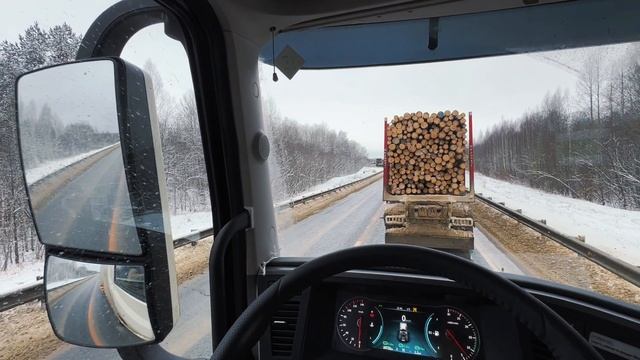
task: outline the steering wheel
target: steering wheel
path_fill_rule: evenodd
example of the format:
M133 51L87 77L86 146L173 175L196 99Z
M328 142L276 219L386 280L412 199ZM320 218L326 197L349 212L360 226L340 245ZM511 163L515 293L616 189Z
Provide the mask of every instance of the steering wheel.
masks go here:
M455 281L491 300L514 316L536 336L546 344L556 359L563 360L587 359L588 360L603 359L587 341L563 319L546 305L524 290L501 276L472 262L444 252L427 248L405 245L371 245L342 250L316 258L300 266L274 283L252 302L234 323L216 348L211 359L218 360L228 360L254 346L267 328L271 317L279 305L305 289L320 282L326 278L349 270L388 267L392 267L416 270L428 275L441 276Z

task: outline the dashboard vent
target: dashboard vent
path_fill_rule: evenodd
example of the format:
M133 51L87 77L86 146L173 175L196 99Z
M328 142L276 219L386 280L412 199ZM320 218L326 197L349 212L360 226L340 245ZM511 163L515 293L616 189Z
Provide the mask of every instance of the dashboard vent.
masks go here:
M551 352L545 344L535 337L532 337L531 348L531 359L536 360L555 360L555 358Z
M293 354L294 342L298 317L300 306L300 296L296 296L287 302L282 304L275 313L270 324L271 332L270 336L271 344L271 350L272 356L280 358L291 358Z

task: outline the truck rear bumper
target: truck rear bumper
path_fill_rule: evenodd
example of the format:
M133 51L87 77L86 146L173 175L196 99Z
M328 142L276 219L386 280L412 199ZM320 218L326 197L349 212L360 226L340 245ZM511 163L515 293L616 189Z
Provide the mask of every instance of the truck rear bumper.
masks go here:
M444 250L460 250L469 251L474 249L474 239L473 235L465 236L467 233L461 236L449 236L442 234L429 234L409 233L400 228L396 229L387 229L385 235L385 243L390 244L404 244L420 246Z

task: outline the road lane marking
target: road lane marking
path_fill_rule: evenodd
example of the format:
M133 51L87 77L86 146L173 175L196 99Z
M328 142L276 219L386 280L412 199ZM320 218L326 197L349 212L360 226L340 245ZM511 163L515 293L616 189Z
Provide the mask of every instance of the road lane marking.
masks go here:
M87 310L87 325L89 333L90 338L93 340L95 345L100 347L105 346L98 334L94 313L95 299L98 291L98 284L97 281L91 294L91 298L88 305Z
M481 251L480 247L476 247L476 249L482 258L484 260L491 270L499 272L501 271L501 268L495 264L492 260L492 258L489 254L489 253Z
M492 270L500 272L501 268L493 261L493 257L490 250L486 247L484 241L483 237L485 235L480 232L480 237L477 233L475 236L476 241L475 242L475 248L479 253Z
M86 282L77 286L73 287L68 290L64 289L58 289L61 291L66 291L65 293L59 296L56 300L49 302L48 306L52 313L58 314L54 316L56 323L54 324L61 334L65 334L66 320L71 316L71 311L75 309L78 302L83 291L82 287ZM45 290L49 292L55 291L56 289L51 290ZM62 287L70 286L68 284Z
M305 241L305 245L302 249L301 255L308 256L308 251L323 237L328 233L332 231L337 225L341 223L353 213L357 210L365 203L371 201L371 198L376 195L372 191L372 194L366 197L357 203L352 206L347 212L340 214L342 215L322 228L324 229L317 233L311 238ZM364 188L363 191L374 185L378 183L376 182ZM351 196L361 192L356 192L345 197L346 200Z
M375 229L379 221L381 221L381 217L383 214L383 204L381 204L378 210L374 214L371 220L363 232L353 246L360 246L366 243L372 237L372 233Z
M59 237L65 236L64 240L67 240L71 227L75 225L76 217L72 215L72 210L84 209L89 201L92 194L91 191L72 192L72 198L77 195L74 200L77 202L75 209L66 209L67 211L62 222L62 226L59 227L59 231L55 231ZM101 164L104 161L109 161L111 154L109 154L94 164L79 176L71 180L65 187L65 189L73 184L75 184L80 181L84 181L84 177L89 176L87 175L97 164ZM108 166L97 166L98 172L97 178L103 178L106 173L112 168ZM45 218L46 210L53 200L53 199L57 199L61 192L58 192L47 205L37 212L42 215L42 218ZM61 245L65 245L64 241L57 243ZM55 216L50 216L53 218L58 218Z
M526 273L517 264L513 262L505 252L493 243L489 237L482 231L476 227L474 232L475 238L475 246L476 250L493 270L500 272L504 272L522 275Z
M125 181L124 172L121 174L117 189L117 198L114 203L114 207L112 212L111 223L108 234L108 252L116 252L118 249L118 240L119 220L121 216L121 210L119 205L122 201L123 193L123 185Z

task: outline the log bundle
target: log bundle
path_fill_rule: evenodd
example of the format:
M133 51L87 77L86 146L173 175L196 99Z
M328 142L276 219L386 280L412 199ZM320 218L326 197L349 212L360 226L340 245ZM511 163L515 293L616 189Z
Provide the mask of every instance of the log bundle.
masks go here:
M435 113L417 112L394 116L393 120L387 124L386 139L386 152L385 156L388 167L388 174L387 191L393 195L464 195L467 191L465 184L465 171L467 167L465 152L466 145L467 123L464 113L448 110Z

